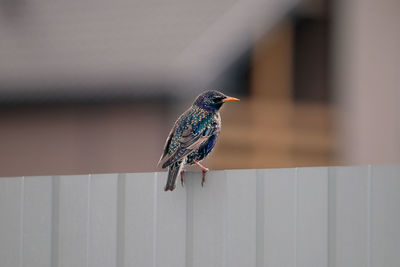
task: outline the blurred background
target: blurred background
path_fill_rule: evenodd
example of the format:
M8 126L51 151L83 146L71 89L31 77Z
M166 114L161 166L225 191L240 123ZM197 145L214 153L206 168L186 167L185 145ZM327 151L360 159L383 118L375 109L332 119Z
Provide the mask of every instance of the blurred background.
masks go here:
M241 102L224 105L221 111L223 129L215 149L204 164L213 169L260 168L395 163L400 161L400 0L205 0L201 1L181 0L49 1L1 0L0 6L0 176L75 174L83 173L139 172L160 170L156 166L168 133L175 120L203 90L216 89L233 96L241 98Z

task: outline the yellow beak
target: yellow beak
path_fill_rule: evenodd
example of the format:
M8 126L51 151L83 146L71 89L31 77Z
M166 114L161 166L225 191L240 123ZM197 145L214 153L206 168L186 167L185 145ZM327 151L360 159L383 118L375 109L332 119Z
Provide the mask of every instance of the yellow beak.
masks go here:
M228 97L222 100L222 102L239 101L240 101L240 99L232 97L229 97L228 95Z

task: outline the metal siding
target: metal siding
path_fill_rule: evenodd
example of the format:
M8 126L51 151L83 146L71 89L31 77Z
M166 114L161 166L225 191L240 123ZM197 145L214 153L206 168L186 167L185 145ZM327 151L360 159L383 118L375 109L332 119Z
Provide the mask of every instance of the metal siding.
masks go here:
M154 242L155 256L155 264L152 266L173 267L185 267L186 239L186 193L184 188L181 188L179 184L174 192L164 192L164 186L167 178L166 173L156 173L155 196L156 205L155 206L155 234L156 234Z
M129 174L118 179L122 179L124 187L120 187L123 192L123 206L119 217L121 230L119 237L123 243L123 261L119 267L131 266L135 267L148 266L150 267L155 266L155 245L154 241L156 232L154 225L156 222L156 214L155 206L156 196L155 188L156 178L154 173L140 173L136 174Z
M330 177L335 183L335 197L331 200L335 202L334 210L335 214L330 221L335 226L330 229L334 232L330 234L334 240L334 255L330 257L336 262L332 262L330 267L339 266L343 267L364 266L368 266L368 199L368 166L363 167L339 167L331 168L330 173Z
M23 215L22 211L23 195L23 182L24 178L0 178L0 256L0 267L17 266L22 266L21 255L23 254L22 249L23 234L22 227Z
M272 170L263 170L262 173L264 181L264 211L264 224L263 228L264 236L263 266L270 267L278 266L289 267L296 266L296 216L297 212L296 208L297 204L296 193L297 188L296 185L295 169L274 169Z
M182 266L319 266L398 266L397 250L400 245L400 205L400 166L360 166L347 167L214 171L207 174L205 186L201 188L201 172L185 172L185 187L178 185L174 192L163 192L167 173L112 174L50 177L0 178L0 266L118 266Z
M225 265L231 267L255 266L256 262L256 190L256 170L237 170L233 171L226 171L227 180L226 197L226 212L225 216L226 232L224 233L226 236L226 255Z
M24 203L23 226L23 258L24 266L39 267L49 267L51 266L52 218L52 177L29 177L25 179L24 186Z
M226 230L226 188L227 179L224 170L207 173L206 181L203 188L201 186L201 173L197 172L192 174L186 178L192 179L192 189L191 202L192 206L188 208L192 214L191 222L192 234L192 257L190 266L197 267L209 266L210 267L217 267L226 266Z
M71 266L80 267L88 267L89 231L89 203L90 193L89 189L90 179L90 175L80 175L78 176L60 176L59 185L59 199L58 216L59 220L58 231L58 255L56 264L60 267L67 267Z
M89 206L90 208L89 219L89 247L88 251L89 255L88 259L89 263L88 266L99 267L111 267L116 266L117 239L117 183L118 176L115 174L105 174L103 175L94 175L91 177Z
M328 222L328 173L327 168L297 168L297 216L296 223L297 227L296 242L296 259L298 267L320 267L327 266L328 262L328 228L327 230Z
M400 187L400 166L372 166L371 175L372 180L371 189L371 213L370 217L371 221L371 249L371 253L370 258L371 262L370 266L389 267L396 266L400 266L399 252L400 246L400 195L399 191Z

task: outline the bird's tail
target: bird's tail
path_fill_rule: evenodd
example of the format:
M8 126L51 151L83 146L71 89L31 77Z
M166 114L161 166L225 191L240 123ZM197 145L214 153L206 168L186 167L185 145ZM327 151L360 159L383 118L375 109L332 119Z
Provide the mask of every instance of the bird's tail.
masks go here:
M176 180L178 176L183 165L183 162L181 161L177 162L176 162L169 166L168 177L166 185L164 189L166 191L171 190L169 191L173 191L175 189L176 185Z

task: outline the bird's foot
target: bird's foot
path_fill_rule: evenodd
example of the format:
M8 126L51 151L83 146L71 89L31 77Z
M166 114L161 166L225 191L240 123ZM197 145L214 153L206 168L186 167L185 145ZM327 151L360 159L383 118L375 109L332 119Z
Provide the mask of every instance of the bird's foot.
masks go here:
M205 174L209 171L207 167L205 170L202 170L202 179L201 186L203 187L204 186L205 178Z
M205 174L210 170L199 163L200 162L194 161L194 163L202 169L202 180L201 184L203 188L203 186L205 181Z
M181 186L184 187L184 181L183 176L184 170L181 170L180 172Z

